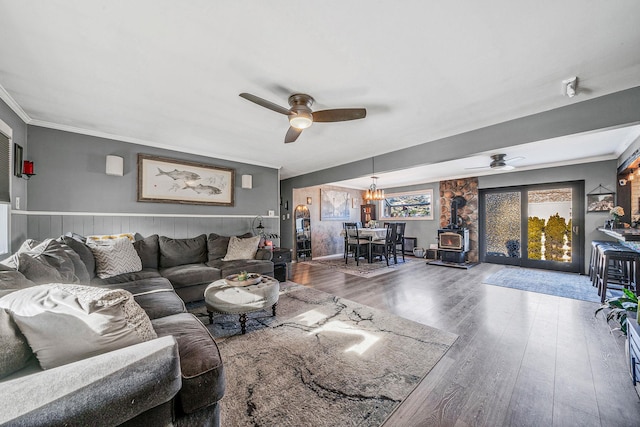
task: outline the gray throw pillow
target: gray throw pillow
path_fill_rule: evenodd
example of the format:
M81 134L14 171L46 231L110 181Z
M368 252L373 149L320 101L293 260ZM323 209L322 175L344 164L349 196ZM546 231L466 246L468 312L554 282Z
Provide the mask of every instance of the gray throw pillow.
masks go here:
M98 287L64 284L47 284L17 291L0 299L0 307L10 311L11 317L27 340L43 369L48 369L107 352L153 339L157 337L149 318L142 308L135 302L131 293L121 289L107 289Z
M0 309L0 378L5 377L25 367L29 362L33 354L28 344L26 339L12 319L8 311L4 309Z
M28 279L37 284L54 283L61 283L64 281L58 270L40 259L32 257L25 252L14 255L17 265L17 269Z
M156 234L144 238L140 235L137 232L135 236L136 240L133 244L134 248L138 254L142 262L142 269L158 269L159 261L159 236Z
M230 237L226 236L221 236L214 233L210 233L207 240L208 256L208 261L212 261L224 258L226 254L229 243Z
M18 290L36 285L37 284L28 279L20 272L16 270L11 270L7 271L0 271L0 297L12 292Z
M50 238L40 242L30 239L26 240L18 251L18 254L23 253L28 255L37 260L47 264L57 270L61 278L58 282L67 283L78 283L78 278L75 274L75 268L73 262L60 243Z
M91 280L95 275L95 259L92 252L86 245L86 238L77 234L73 233L66 233L62 238L63 242L76 252L85 265Z
M178 239L174 239L163 236L159 236L160 260L160 268L167 268L181 265L207 262L208 258L207 253L207 236L203 234L194 238Z
M55 240L60 244L62 249L71 260L73 264L75 276L77 277L78 283L83 284L88 284L91 278L89 274L85 264L75 250L65 244L63 238L61 237Z

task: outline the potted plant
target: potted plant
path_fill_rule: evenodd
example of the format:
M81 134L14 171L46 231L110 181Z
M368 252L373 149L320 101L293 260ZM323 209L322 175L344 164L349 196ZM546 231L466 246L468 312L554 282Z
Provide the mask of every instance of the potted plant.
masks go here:
M623 295L606 299L603 305L595 311L595 315L607 307L611 310L606 315L607 322L614 320L621 326L611 330L620 330L626 337L627 333L627 326L628 318L631 317L635 319L637 317L638 305L638 299L634 292L624 288ZM629 313L636 313L634 314L629 315Z

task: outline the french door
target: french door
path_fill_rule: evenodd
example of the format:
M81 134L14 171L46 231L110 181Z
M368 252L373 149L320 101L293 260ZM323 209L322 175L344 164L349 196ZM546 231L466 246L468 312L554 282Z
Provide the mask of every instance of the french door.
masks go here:
M583 272L584 260L583 250L584 246L584 181L566 182L480 190L480 228L479 245L481 261L494 263L572 272Z

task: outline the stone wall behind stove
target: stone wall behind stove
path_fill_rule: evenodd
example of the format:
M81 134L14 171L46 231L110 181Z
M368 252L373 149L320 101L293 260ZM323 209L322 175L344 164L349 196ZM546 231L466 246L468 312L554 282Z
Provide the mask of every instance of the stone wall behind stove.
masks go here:
M478 215L478 177L459 179L440 181L440 227L444 229L450 222L451 200L458 195L464 197L467 202L463 208L458 209L458 214L462 221L462 227L469 228L470 250L467 255L467 261L472 262L478 262L478 228L479 224Z

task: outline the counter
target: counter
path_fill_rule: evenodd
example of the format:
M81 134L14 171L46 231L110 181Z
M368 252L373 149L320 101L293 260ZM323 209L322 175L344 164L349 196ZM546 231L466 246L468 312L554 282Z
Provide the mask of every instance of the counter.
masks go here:
M610 229L602 227L597 229L598 230L622 242L640 242L640 229L631 228L617 229Z

